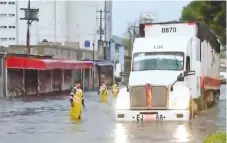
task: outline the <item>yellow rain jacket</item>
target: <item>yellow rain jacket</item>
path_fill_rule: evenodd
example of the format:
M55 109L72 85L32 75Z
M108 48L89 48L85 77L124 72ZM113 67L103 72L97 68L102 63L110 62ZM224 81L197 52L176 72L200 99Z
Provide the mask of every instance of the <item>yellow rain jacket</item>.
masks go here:
M71 119L75 120L79 119L79 120L81 119L82 109L82 103L83 91L81 89L77 89L77 90L73 97L73 105L70 109L70 115Z
M100 101L103 102L108 102L107 97L108 96L107 91L107 87L104 85L100 87Z
M112 87L112 92L114 97L116 98L118 94L119 90L118 86L116 85L118 84L114 84Z

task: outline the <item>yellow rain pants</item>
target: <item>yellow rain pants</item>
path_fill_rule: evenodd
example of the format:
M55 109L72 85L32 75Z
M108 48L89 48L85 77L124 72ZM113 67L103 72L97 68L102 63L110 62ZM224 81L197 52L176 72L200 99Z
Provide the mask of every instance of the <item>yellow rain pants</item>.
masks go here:
M82 111L82 90L78 90L74 96L73 99L73 107L70 108L70 118L73 120L79 120L81 119Z
M100 94L100 101L103 102L107 103L108 102L107 97L107 90L103 88L102 87Z

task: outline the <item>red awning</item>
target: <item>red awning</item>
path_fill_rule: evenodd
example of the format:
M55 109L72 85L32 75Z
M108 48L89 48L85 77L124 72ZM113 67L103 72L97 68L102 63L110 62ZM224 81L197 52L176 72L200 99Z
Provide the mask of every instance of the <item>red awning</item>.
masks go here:
M26 58L24 57L15 57L11 56L6 58L6 64L7 68L22 69L30 69L43 70L60 69L77 69L92 68L93 66L93 62L91 61L81 61L63 60L45 59Z

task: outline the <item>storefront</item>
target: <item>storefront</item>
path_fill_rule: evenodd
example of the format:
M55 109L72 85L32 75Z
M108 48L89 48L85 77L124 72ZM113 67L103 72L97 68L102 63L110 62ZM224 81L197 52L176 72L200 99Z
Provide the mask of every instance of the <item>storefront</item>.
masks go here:
M96 67L98 78L98 82L100 86L102 84L100 83L104 83L108 86L112 86L114 77L114 71L113 64L110 62L103 62L99 61L98 63L96 60L95 65L96 63Z
M81 71L80 77L77 77L76 80L80 80L82 83L82 87L86 87L89 91L92 88L86 84L85 86L84 83L87 79L92 79L92 77L86 77L86 70L89 74L93 69L94 65L92 61L79 61L65 60L43 59L39 59L34 57L32 58L24 56L25 57L19 56L14 55L12 56L4 56L0 60L4 60L5 65L2 68L1 72L6 71L5 75L0 77L0 83L4 84L0 84L0 87L6 91L0 91L5 96L10 96L33 95L43 95L47 93L62 93L62 91L66 91L70 90L75 84L73 83L75 79L71 77L73 71ZM6 80L1 79L2 77L6 77ZM3 85L6 85L4 88Z

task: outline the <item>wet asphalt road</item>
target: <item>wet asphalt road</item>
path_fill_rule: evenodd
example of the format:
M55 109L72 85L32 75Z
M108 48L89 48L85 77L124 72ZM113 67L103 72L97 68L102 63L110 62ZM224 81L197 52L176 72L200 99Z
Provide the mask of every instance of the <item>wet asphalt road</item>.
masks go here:
M187 122L157 122L138 123L134 122L128 123L116 123L114 116L114 106L113 108L114 101L110 98L110 105L100 103L96 93L85 93L86 105L84 112L82 121L75 123L70 121L68 113L69 106L67 97L37 98L22 100L16 100L10 101L0 100L0 143L76 143L135 143L176 143L180 142L191 143L202 143L203 137L208 133L223 130L226 128L226 89L224 84L221 89L221 94L220 101L217 106L203 113L199 117Z

